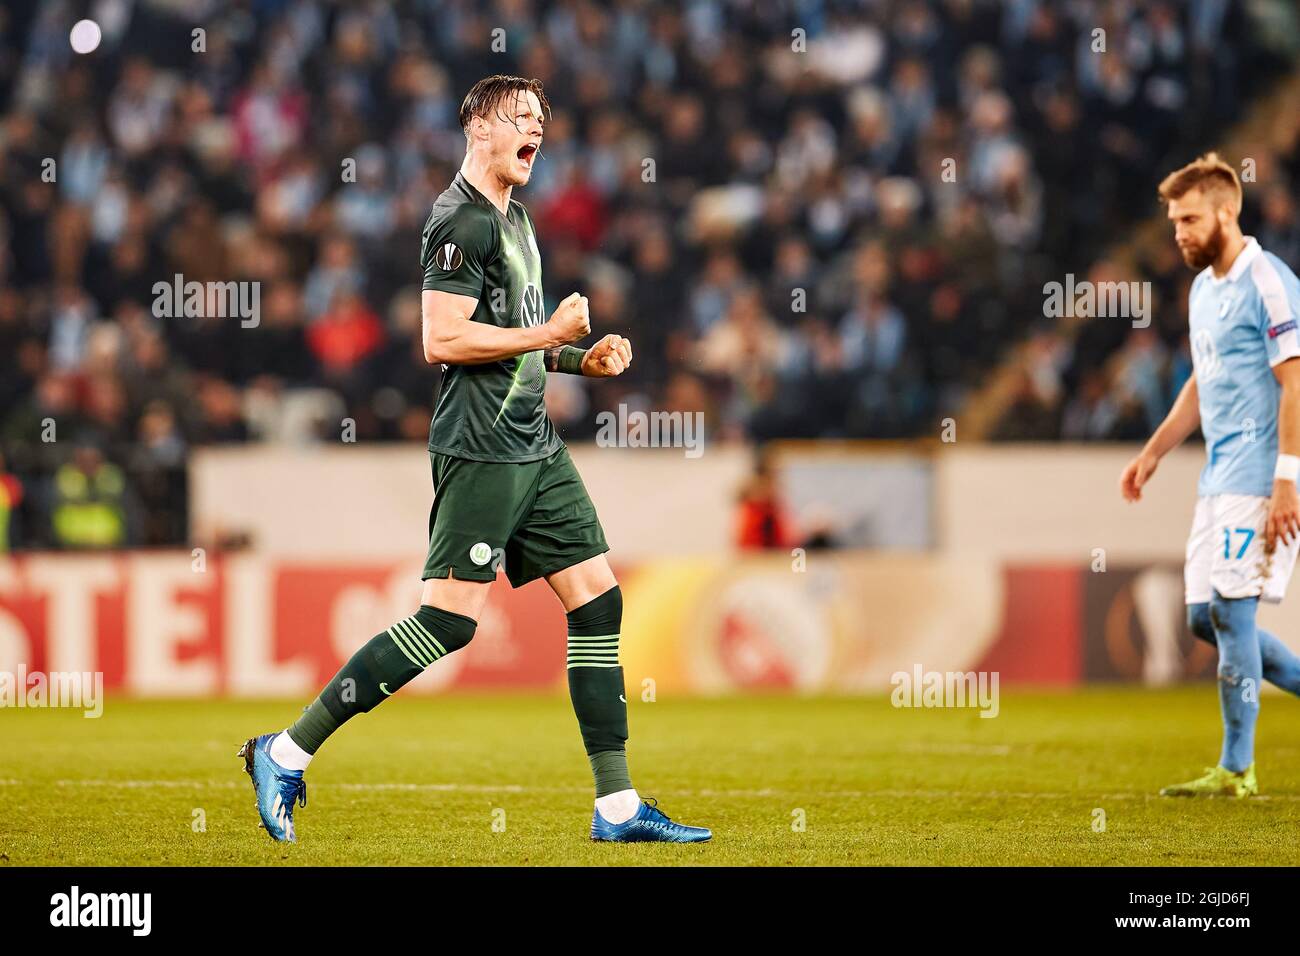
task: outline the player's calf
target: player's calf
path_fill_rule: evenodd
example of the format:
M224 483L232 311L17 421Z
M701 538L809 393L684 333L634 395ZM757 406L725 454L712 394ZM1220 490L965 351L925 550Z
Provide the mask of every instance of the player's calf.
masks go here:
M1250 672L1241 660L1229 658L1222 653L1216 674L1221 702L1224 727L1224 741L1221 765L1239 773L1250 763L1253 752L1254 729L1258 719L1259 671Z
M607 842L702 842L711 839L711 830L675 823L658 808L656 800L642 801L630 780L625 747L628 735L627 712L623 671L618 659L622 610L621 589L616 585L601 595L568 613L568 635L567 671L571 700L591 765L596 787L596 798L590 832L592 840Z
M1231 772L1240 773L1253 763L1254 733L1258 715L1262 663L1255 619L1258 600L1254 597L1226 598L1216 591L1210 603L1210 616L1219 650L1218 684L1224 729L1224 737L1220 766Z
M618 660L622 610L621 589L616 585L603 594L568 613L568 646L566 664L571 701L593 772L598 807L605 800L607 810L621 819L629 819L640 804L631 783L626 760L627 710L623 672ZM608 800L613 795L626 796L626 800ZM611 807L610 802L625 806Z
M477 622L468 617L423 604L414 615L396 623L370 640L349 659L297 721L287 730L287 736L308 756L313 755L323 742L343 724L357 714L368 712L419 674L433 662L469 644L476 630Z

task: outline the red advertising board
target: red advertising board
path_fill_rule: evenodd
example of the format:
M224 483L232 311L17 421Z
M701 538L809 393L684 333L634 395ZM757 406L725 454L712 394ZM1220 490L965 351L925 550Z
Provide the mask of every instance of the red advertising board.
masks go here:
M1190 639L1180 624L1181 592L1167 568L1117 569L1098 576L1079 566L984 566L926 556L896 557L844 552L809 558L805 566L781 556L663 560L619 568L625 603L621 657L629 690L716 694L753 691L808 693L878 693L888 691L892 675L914 671L997 672L1002 682L1067 685L1090 680L1142 680L1161 683L1212 672L1213 650ZM0 560L0 672L101 672L107 689L147 696L305 696L317 690L360 645L413 611L420 597L419 565L410 562L306 563L247 555L204 556L196 552L132 552L88 555L34 554ZM471 646L441 661L410 685L414 694L477 688L555 690L565 687L565 619L562 607L543 581L513 591L503 580L494 586Z

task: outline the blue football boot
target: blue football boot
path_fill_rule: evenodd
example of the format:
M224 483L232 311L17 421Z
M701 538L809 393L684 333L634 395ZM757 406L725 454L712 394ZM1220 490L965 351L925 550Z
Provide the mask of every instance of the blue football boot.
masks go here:
M673 822L658 806L655 798L651 797L642 802L637 814L627 821L617 824L609 823L594 809L590 835L593 841L612 842L663 842L686 843L703 842L711 839L712 833L708 828L694 827Z
M304 808L307 801L307 789L302 771L290 770L280 766L270 756L270 744L278 734L272 733L248 739L236 755L245 757L245 770L250 775L255 791L255 801L263 826L274 840L296 842L293 818L295 800Z

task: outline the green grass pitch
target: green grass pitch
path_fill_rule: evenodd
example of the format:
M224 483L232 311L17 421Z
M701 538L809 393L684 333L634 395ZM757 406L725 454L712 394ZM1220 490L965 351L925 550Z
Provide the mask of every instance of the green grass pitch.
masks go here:
M714 842L695 846L592 844L587 838L591 809L590 777L573 717L564 696L467 695L392 701L346 726L323 750L309 772L309 805L298 811L299 844L278 846L257 828L250 784L235 753L245 736L284 727L301 703L108 700L101 720L59 710L0 710L0 865L381 865L408 864L554 865L685 864L728 865L991 865L1300 864L1300 701L1267 694L1257 744L1261 797L1244 801L1174 801L1154 796L1161 785L1189 778L1216 759L1220 738L1216 690L1206 685L1159 691L1129 688L1003 693L999 717L982 720L975 711L893 709L886 698L750 697L630 703L632 772L642 795L655 795L673 818L714 828ZM1094 830L1098 809L1104 812L1105 831Z

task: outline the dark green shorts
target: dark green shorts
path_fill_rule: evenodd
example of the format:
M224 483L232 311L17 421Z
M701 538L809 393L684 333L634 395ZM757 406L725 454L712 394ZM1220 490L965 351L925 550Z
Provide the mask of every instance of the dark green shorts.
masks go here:
M430 452L435 495L429 518L430 544L422 579L453 577L460 580L493 581L501 568L514 588L609 551L596 511L566 448L561 448L546 459L524 463L481 462Z

